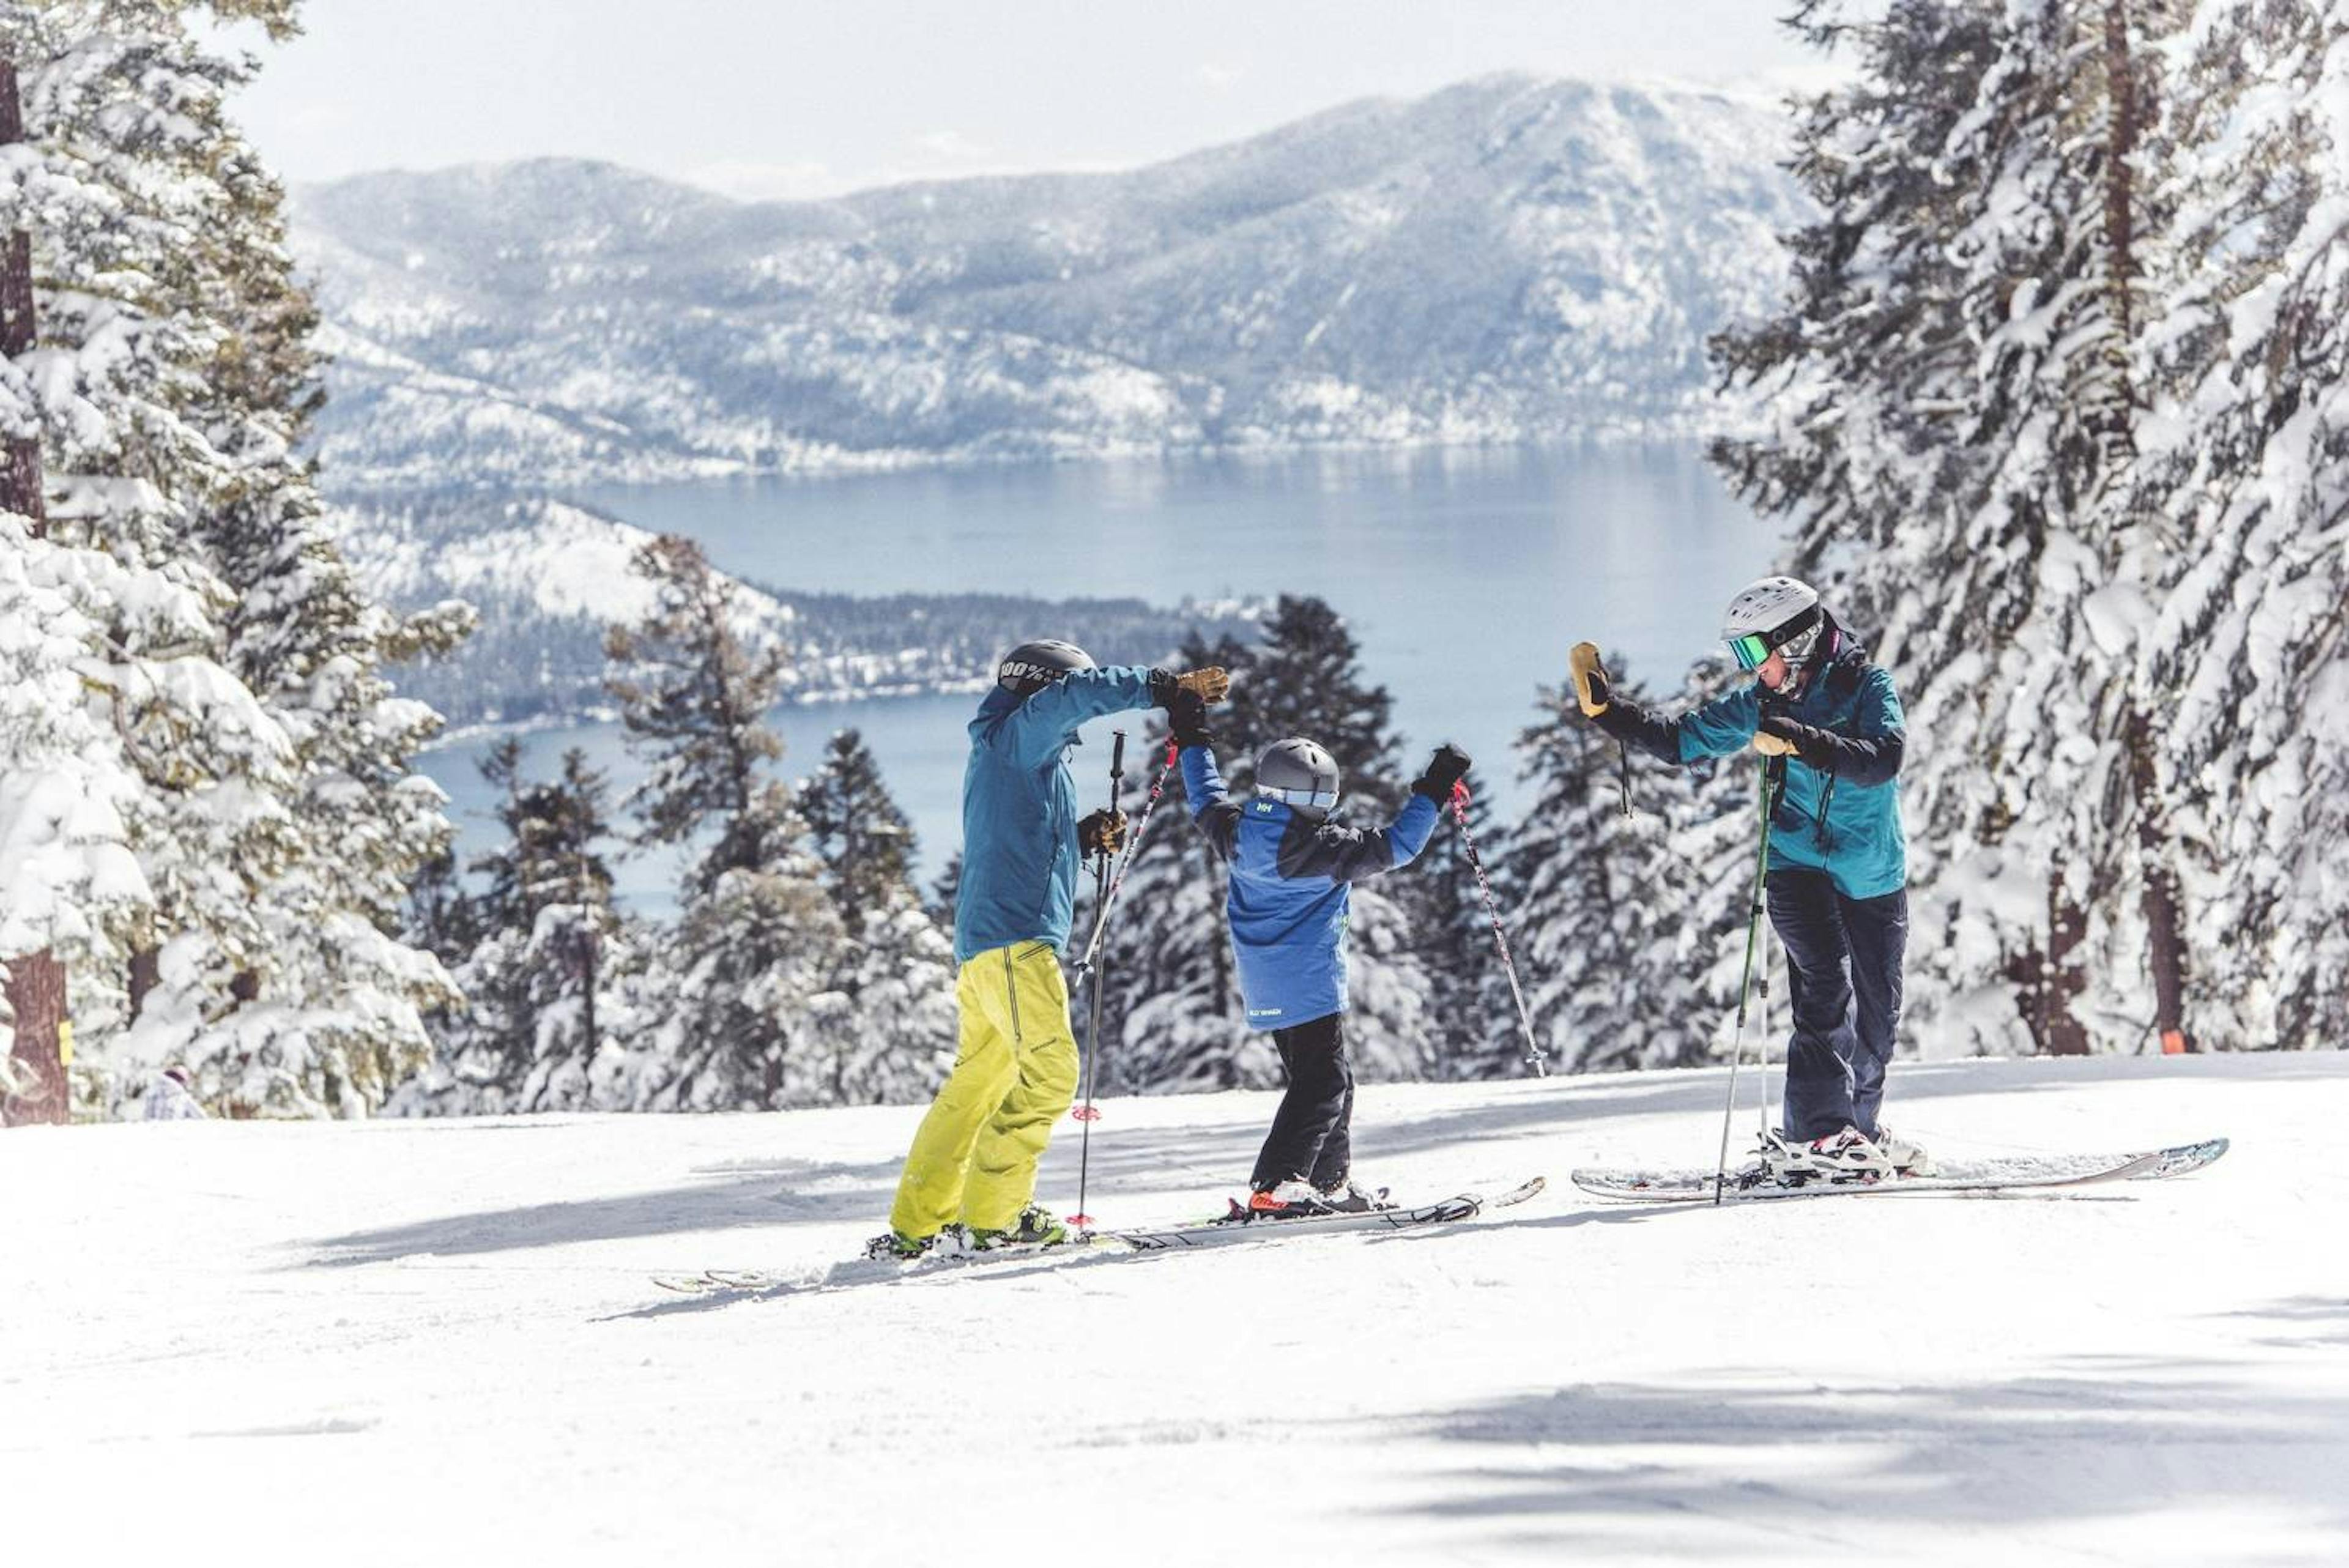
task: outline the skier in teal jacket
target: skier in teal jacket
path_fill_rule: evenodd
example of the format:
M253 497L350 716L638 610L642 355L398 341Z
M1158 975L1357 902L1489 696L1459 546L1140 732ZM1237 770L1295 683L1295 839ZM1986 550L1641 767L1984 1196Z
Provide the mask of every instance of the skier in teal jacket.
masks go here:
M1878 1117L1901 1007L1907 922L1905 841L1896 785L1906 746L1906 722L1891 678L1829 614L1815 591L1792 578L1775 576L1749 586L1732 601L1723 634L1738 663L1756 680L1671 720L1612 694L1588 643L1575 653L1576 685L1581 710L1610 735L1675 765L1753 747L1764 754L1772 784L1766 864L1767 909L1787 956L1794 1032L1788 1046L1783 1128L1764 1137L1764 1162L1783 1179L1920 1174L1930 1168L1925 1151L1888 1129Z
M1069 756L1084 722L1117 711L1167 703L1180 689L1206 701L1220 700L1229 682L1221 669L1173 673L1136 666L1102 669L1073 644L1048 639L1023 644L1006 656L968 732L970 743L964 781L964 860L957 893L956 940L959 1047L955 1065L915 1134L892 1208L890 1231L867 1244L874 1257L915 1258L942 1243L980 1249L1064 1241L1067 1229L1033 1198L1039 1160L1076 1088L1078 1064L1060 953L1070 935L1079 861L1089 853L1115 853L1123 831L1123 814L1102 810L1079 822Z

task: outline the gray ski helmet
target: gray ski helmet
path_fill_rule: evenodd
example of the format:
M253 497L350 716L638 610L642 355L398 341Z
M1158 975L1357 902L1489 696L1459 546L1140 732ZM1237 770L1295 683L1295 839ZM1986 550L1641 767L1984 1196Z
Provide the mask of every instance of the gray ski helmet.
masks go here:
M1065 677L1073 670L1094 668L1094 662L1085 651L1066 641L1041 639L1021 644L1005 656L999 665L998 685L1023 698Z
M1722 635L1742 670L1757 670L1775 652L1782 652L1789 664L1799 667L1808 660L1817 645L1825 617L1818 594L1806 585L1785 576L1772 576L1750 584L1733 598L1726 612Z
M1280 800L1295 810L1315 816L1326 815L1339 801L1340 780L1339 765L1325 749L1310 740L1294 737L1277 742L1260 753L1256 765L1256 787L1258 794Z

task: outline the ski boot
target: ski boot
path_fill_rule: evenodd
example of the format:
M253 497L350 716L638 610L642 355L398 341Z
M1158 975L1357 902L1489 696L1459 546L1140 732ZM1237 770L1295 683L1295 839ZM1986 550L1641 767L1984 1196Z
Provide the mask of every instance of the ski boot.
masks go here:
M1780 1129L1766 1129L1757 1151L1763 1177L1781 1186L1799 1186L1811 1181L1852 1182L1874 1181L1896 1174L1896 1168L1875 1141L1848 1125L1836 1132L1807 1141L1791 1139Z
M1001 1229L972 1228L968 1234L972 1251L989 1251L1016 1246L1053 1246L1068 1241L1071 1234L1066 1226L1040 1205L1031 1204L1023 1209L1011 1227Z
M864 1253L869 1259L880 1261L909 1262L933 1255L949 1255L970 1250L964 1228L957 1224L949 1224L935 1234L925 1237L912 1237L893 1230L869 1241Z
M1921 1145L1901 1137L1879 1120L1873 1140L1897 1175L1907 1177L1932 1176L1938 1173L1938 1167L1930 1154Z
M1388 1188L1367 1190L1357 1187L1350 1179L1341 1181L1316 1190L1315 1199L1319 1210L1334 1213L1359 1213L1392 1207L1387 1200Z
M1308 1180L1291 1178L1268 1189L1253 1191L1244 1210L1233 1216L1247 1221L1300 1217L1328 1210L1324 1208L1322 1196Z

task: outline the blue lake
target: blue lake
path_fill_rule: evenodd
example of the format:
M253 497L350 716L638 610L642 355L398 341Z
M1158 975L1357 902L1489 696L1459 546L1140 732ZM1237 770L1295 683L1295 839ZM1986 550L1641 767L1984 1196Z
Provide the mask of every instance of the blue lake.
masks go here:
M1553 449L1369 451L1222 459L1023 465L840 477L704 482L597 488L574 498L643 527L696 537L719 567L779 588L858 593L985 591L1064 597L1138 597L1159 603L1288 592L1322 596L1350 619L1369 677L1390 687L1409 756L1448 739L1478 759L1477 777L1506 819L1520 797L1511 742L1531 716L1537 686L1562 681L1568 647L1585 637L1619 652L1648 684L1668 690L1689 662L1713 647L1721 608L1733 590L1775 564L1782 535L1728 495L1693 445ZM963 727L977 699L952 695L786 708L776 715L794 776L816 766L825 737L843 726L862 729L920 836L926 876L957 846ZM492 741L481 737L436 750L425 766L454 796L469 854L493 838L476 763ZM625 789L639 776L612 725L585 725L526 737L533 768L551 772L564 747L579 744ZM623 893L647 908L667 903L675 863L646 857L622 870ZM1105 787L1106 747L1080 763L1087 797ZM1122 719L1140 741L1146 718Z

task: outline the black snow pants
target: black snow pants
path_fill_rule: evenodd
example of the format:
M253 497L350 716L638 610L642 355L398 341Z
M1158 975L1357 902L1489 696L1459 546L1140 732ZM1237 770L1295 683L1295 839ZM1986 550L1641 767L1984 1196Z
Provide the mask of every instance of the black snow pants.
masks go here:
M1785 868L1768 872L1766 908L1787 954L1793 1026L1785 1073L1784 1127L1789 1138L1806 1140L1832 1134L1847 1124L1873 1136L1900 1013L1908 919L1905 889L1866 900L1845 898L1822 870Z
M1342 1013L1334 1013L1273 1033L1287 1074L1288 1087L1252 1173L1251 1189L1265 1192L1291 1179L1303 1179L1323 1190L1344 1183L1350 1175L1350 1122L1354 1096L1353 1077L1342 1034Z

